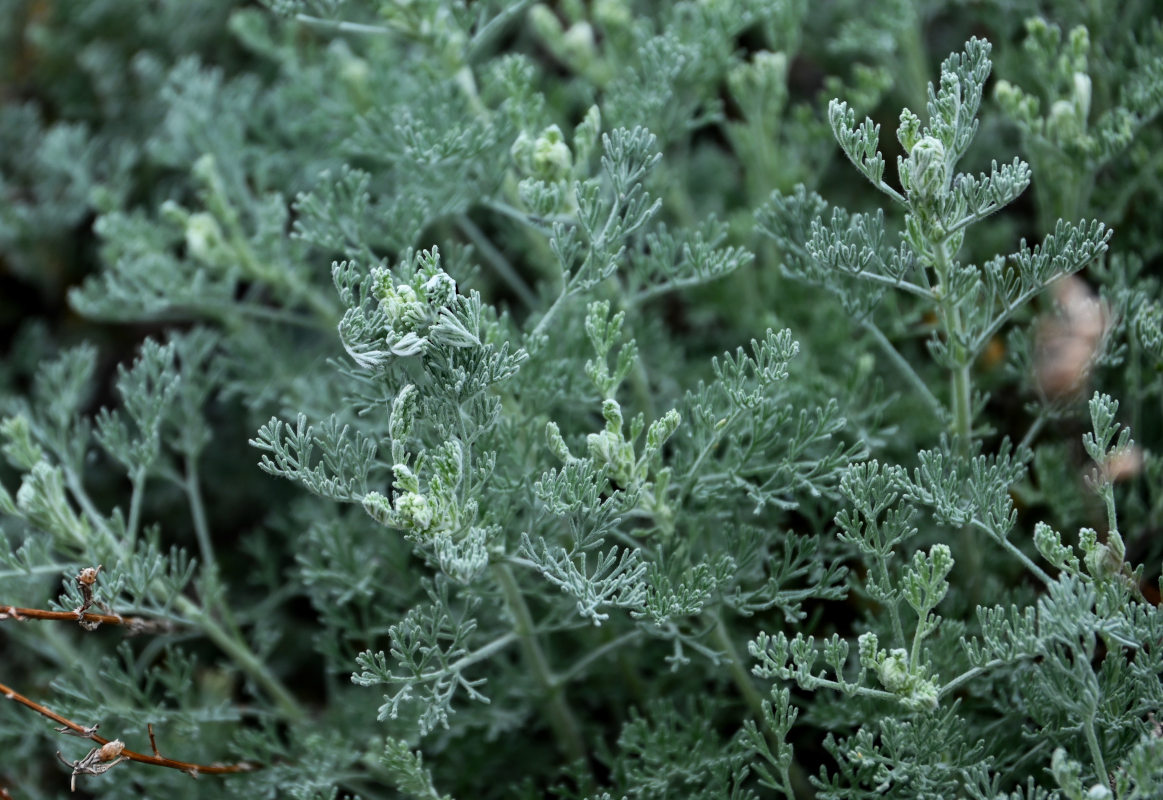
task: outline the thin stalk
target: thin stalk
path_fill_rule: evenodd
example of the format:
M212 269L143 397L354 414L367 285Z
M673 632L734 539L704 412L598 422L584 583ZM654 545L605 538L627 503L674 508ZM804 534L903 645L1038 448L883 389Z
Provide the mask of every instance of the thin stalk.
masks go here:
M899 601L888 603L888 608L892 622L895 641L899 646L903 646L906 640L903 628L903 623L900 616ZM877 559L881 583L884 587L892 586L887 566L887 559L882 557Z
M591 650L573 664L569 669L558 677L558 681L562 684L569 683L584 672L593 663L603 658L611 652L619 649L623 646L641 638L643 634L640 630L632 630Z
M722 618L716 613L711 615L714 624L712 630L715 642L723 650L728 660L728 670L734 683L740 692L755 722L762 728L765 737L773 750L779 750L782 743L777 740L767 724L764 712L764 698L756 688L749 672L744 668L742 659ZM811 791L807 789L808 783L798 765L793 761L787 774L783 775L785 789L797 795L810 796ZM788 799L794 800L794 795Z
M935 414L940 414L944 412L944 407L921 378L907 359L905 359L875 323L866 318L862 322L862 326L869 332L885 354L912 386L916 392Z
M953 352L963 364L951 370L951 406L953 414L953 431L959 439L959 447L962 453L969 453L972 421L972 391L971 360L965 353ZM943 297L942 303L950 349L960 349L965 338L965 330L960 308ZM945 241L938 241L935 246L935 258L934 269L940 283L945 284L948 280L951 269L950 258Z
M519 636L526 663L545 696L546 709L550 725L563 751L571 761L587 763L588 758L578 724L566 701L559 681L552 673L539 641L533 632L535 628L531 614L511 569L507 564L500 563L493 566L493 571L515 623L515 632Z
M211 641L234 660L236 664L270 695L281 712L290 720L296 721L305 717L305 712L296 699L257 657L242 640L231 635L198 605L183 595L178 595L173 602L180 612L195 623Z
M570 281L567 280L563 286L561 292L550 307L542 317L529 335L528 339L534 341L540 337L560 310L566 298L570 296Z
M147 726L153 755L142 754L126 749L120 749L116 754L128 760L175 769L185 772L195 777L199 774L227 774L253 771L259 769L258 765L247 763L203 765L175 760L160 756L158 752L151 724ZM88 727L81 725L22 695L0 682L0 696L24 706L59 724L72 733L102 746L109 744L112 740L102 737L96 733L96 726ZM82 772L74 772L74 776L78 774L87 774Z
M202 561L203 567L217 573L218 567L212 543L202 495L196 458L188 453L185 458L185 477L184 488Z
M763 697L756 688L751 676L743 666L742 660L725 624L719 615L715 614L710 616L714 623L713 634L717 646L725 652L728 660L728 670L733 680L754 717L762 724L763 718Z
M1083 723L1083 727L1093 764L1098 778L1105 786L1109 781L1109 776L1098 740L1094 724L1094 719L1093 714L1090 714Z
M127 535L131 549L136 541L140 518L141 509L146 481L146 473L144 469L137 469L131 477L132 490L127 525Z
M970 522L970 526L976 527L990 535L994 540L998 542L1040 580L1047 585L1053 584L1053 579L1014 544L983 521L974 517ZM970 530L968 525L966 531Z
M337 20L331 20L301 13L295 15L295 20L309 26L329 29L344 33L352 33L366 35L381 36L392 35L396 32L387 27Z
M963 684L995 667L1005 664L1007 661L1000 659L993 659L985 664L968 670L955 677L941 687L938 691L938 698L943 697L958 688Z
M509 4L473 35L467 50L467 59L470 64L479 60L485 53L487 49L510 21L523 12L532 4L532 0L518 0Z
M1031 446L1036 437L1048 419L1048 416L1043 408L1037 416L1017 446L1016 450L1020 451Z
M537 296L504 255L466 214L461 214L456 217L457 225L502 279L526 306L533 308L537 306Z

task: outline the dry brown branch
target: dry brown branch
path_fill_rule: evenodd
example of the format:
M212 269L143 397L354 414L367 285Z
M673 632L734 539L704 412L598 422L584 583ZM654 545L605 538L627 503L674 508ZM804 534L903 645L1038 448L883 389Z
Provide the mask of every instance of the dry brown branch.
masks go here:
M138 617L127 617L116 613L106 605L95 601L94 596L94 587L97 582L102 566L82 568L75 577L76 584L82 596L82 604L69 612L0 605L0 621L7 619L22 621L28 619L70 621L75 621L85 629L91 631L103 624L126 626L131 634L152 633L164 633L173 631L175 626L167 621ZM96 604L105 613L93 613L88 610Z
M96 732L98 726L85 727L18 693L0 682L0 693L6 698L33 710L61 725L59 731L87 738L94 742L97 746L81 759L71 762L58 755L73 771L73 784L77 775L86 774L100 774L125 760L180 770L194 777L203 774L227 774L249 772L259 769L259 765L243 762L232 764L215 764L203 765L162 757L158 751L151 724L148 729L153 756L126 749L120 740L112 740L99 736Z
M172 632L176 626L169 621L115 614L69 611L54 611L5 605L0 605L0 621L8 619L17 621L32 620L48 620L78 622L90 629L102 624L127 626L130 633L159 633Z

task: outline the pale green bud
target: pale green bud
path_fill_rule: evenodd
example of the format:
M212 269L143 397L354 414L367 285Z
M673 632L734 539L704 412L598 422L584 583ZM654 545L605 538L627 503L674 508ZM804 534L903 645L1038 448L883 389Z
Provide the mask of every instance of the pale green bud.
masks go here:
M921 121L917 115L907 108L904 108L900 115L900 121L897 132L898 140L907 152L911 152L914 147L920 139Z
M363 498L362 505L366 513L376 521L382 525L394 527L394 516L391 504L387 497L376 491L368 492Z
M1083 132L1082 120L1079 115L1079 111L1071 100L1060 99L1055 101L1051 106L1047 122L1049 130L1055 139L1059 141L1068 141L1078 138Z
M451 305L457 291L457 286L455 280L447 274L442 271L430 277L423 286L425 297L430 305L436 307L447 307Z
M211 185L217 182L218 174L216 160L211 154L204 154L197 159L192 166L192 176L205 185Z
M935 709L939 703L939 691L932 681L917 679L909 686L907 693L900 699L909 708L915 710Z
M581 21L571 26L564 34L561 39L561 54L564 60L574 67L583 67L589 64L595 59L597 52L593 29L587 21Z
M587 449L590 456L597 463L609 467L611 479L619 486L624 487L630 486L633 476L634 460L633 447L628 443L623 441L620 434L608 430L587 435Z
M24 471L29 470L43 458L43 452L39 445L33 440L28 419L21 414L4 419L0 426L0 431L7 440L3 448L4 454L14 468Z
M1089 32L1085 26L1080 25L1072 28L1068 35L1068 41L1070 50L1076 62L1082 61L1087 54L1090 48Z
M555 422L551 421L546 424L546 435L547 443L552 453L563 463L570 463L576 460L569 450L562 436L558 426Z
M220 226L214 216L206 212L198 212L190 215L186 221L185 238L187 252L191 258L208 266L220 267L229 262L229 247Z
M418 411L419 403L419 393L414 385L408 384L401 389L393 401L389 424L389 434L393 442L406 440L409 436Z
M879 641L877 635L871 632L865 632L858 637L858 649L859 661L862 666L868 669L876 669L876 658L879 646Z
M890 651L885 659L876 665L877 677L886 690L896 693L900 692L908 686L911 678L908 662L908 654L906 650L898 648Z
M999 80L995 88L995 98L1004 111L1016 120L1029 124L1039 117L1040 111L1040 104L1037 98L1030 96L1018 87L1005 80Z
M559 181L568 177L572 169L572 154L558 126L552 125L545 128L534 143L531 154L531 164L534 175L548 181Z
M526 18L536 34L542 39L548 42L558 41L563 34L562 26L556 15L544 5L538 4L529 9Z
M419 481L417 477L407 465L402 463L396 463L392 468L394 475L394 480L393 485L399 490L405 492L419 492Z
M386 314L393 329L398 332L416 332L427 322L427 309L413 288L407 284L393 285L389 280L379 286L377 293L381 307Z
M1073 75L1073 101L1079 113L1080 118L1085 121L1089 116L1091 104L1092 90L1092 85L1091 78L1085 73L1076 71Z
M922 199L933 199L948 192L949 178L945 147L941 141L931 136L926 136L919 139L910 152L909 158L910 166L909 191Z
M1086 795L1086 800L1109 800L1114 797L1110 788L1104 784L1096 783L1090 787Z
M624 28L633 23L633 16L629 4L622 0L596 0L593 4L593 18L606 28Z
M419 532L426 531L431 526L435 513L426 495L415 492L408 492L397 497L395 504L395 511L407 527Z
M533 172L532 157L535 139L523 130L518 136L511 146L510 153L519 171L527 175Z
M678 428L681 422L681 417L676 409L671 409L659 419L652 423L647 432L646 443L647 450L656 453Z
M606 430L618 434L619 438L623 423L623 418L619 404L614 398L609 398L603 401L602 410L602 415L606 422Z

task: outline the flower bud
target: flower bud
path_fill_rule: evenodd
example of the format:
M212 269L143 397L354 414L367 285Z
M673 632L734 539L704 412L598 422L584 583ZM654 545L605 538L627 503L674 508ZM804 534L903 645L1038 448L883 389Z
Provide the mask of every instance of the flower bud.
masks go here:
M909 174L910 192L922 199L933 199L947 192L949 183L949 179L945 148L941 141L931 136L925 136L916 142L909 155L910 170Z
M185 232L185 240L187 252L191 258L208 266L220 267L228 263L229 248L224 235L215 217L207 212L198 212L190 215L186 221Z
M908 686L911 676L909 669L907 651L899 648L890 651L885 659L876 666L878 678L887 691L896 693L904 689Z
M543 130L533 145L531 153L531 164L534 175L548 181L559 181L568 177L572 168L572 154L558 126L552 125Z
M393 510L390 502L387 497L376 491L366 493L362 500L362 505L366 513L377 522L386 526L393 526L394 522Z
M395 504L395 511L407 527L418 532L425 531L431 526L435 514L434 509L425 495L415 492L408 492L397 497Z
M1090 77L1085 73L1076 71L1073 75L1073 101L1075 106L1078 110L1080 118L1084 121L1089 117L1092 93L1092 83Z
M434 307L447 307L451 305L457 290L456 281L450 276L442 271L440 271L430 277L423 286L425 296L429 304Z
M408 384L401 389L393 401L391 413L389 420L389 435L393 442L406 440L409 436L418 411L419 403L419 396L418 391L414 385Z

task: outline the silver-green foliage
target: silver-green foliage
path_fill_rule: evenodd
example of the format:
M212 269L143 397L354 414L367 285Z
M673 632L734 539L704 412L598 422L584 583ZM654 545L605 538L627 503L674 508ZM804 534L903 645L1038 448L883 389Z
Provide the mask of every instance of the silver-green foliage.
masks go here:
M999 134L989 91L992 45L972 37L926 88L925 22L947 4L894 1L891 15L859 4L720 0L670 3L269 0L260 8L205 2L227 45L180 49L165 31L186 13L176 0L141 9L125 38L84 48L87 76L73 98L97 133L6 106L0 126L28 163L0 153L0 189L31 187L0 214L0 246L29 240L46 218L73 225L90 213L99 267L67 292L72 308L91 321L149 326L127 363L114 370L92 343L55 349L44 332L28 325L2 372L0 604L72 611L84 603L76 571L101 564L95 607L153 621L117 647L107 635L3 618L3 682L144 752L153 723L164 755L202 763L253 760L265 769L228 777L188 775L132 763L81 780L96 795L297 797L828 798L1149 798L1162 792L1163 617L1152 601L1163 503L1157 447L1163 335L1157 283L1090 214L1121 205L1089 187L1156 133L1159 31L1120 45L1121 67L1091 56L1086 30L1030 20L1025 46L1006 42L1017 12L979 18L1008 48L1035 56L1029 80L1053 102L1046 116L1030 91L999 83L995 100L1018 127L1021 156ZM1050 287L1087 269L1103 290L1101 330L1066 395L1037 385L1050 317L1032 318ZM67 783L41 721L4 706L0 741L23 797L57 797ZM94 0L75 22L58 16L39 34L54 56L127 17L124 0ZM894 144L855 109L905 97ZM1087 70L1131 77L1097 118ZM1026 213L1019 198L1042 182L1070 196ZM138 108L99 75L101 65L142 92ZM827 71L820 97L795 76L805 64ZM26 276L36 248L20 247L10 264ZM986 362L1007 341L1009 371Z

